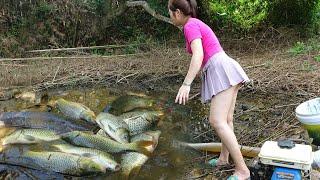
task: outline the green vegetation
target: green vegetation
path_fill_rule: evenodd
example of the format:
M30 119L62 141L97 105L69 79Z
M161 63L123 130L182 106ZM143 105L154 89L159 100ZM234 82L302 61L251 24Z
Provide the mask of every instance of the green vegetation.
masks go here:
M315 38L308 40L306 43L302 42L297 42L293 47L288 50L289 53L293 55L307 54L311 54L311 52L318 51L320 51L320 43L318 39L316 38Z
M318 38L312 38L305 42L296 42L288 51L288 53L294 56L307 56L312 58L316 62L320 62L320 42ZM304 71L312 71L316 70L316 66L315 66L314 62L313 62L309 60L304 60L302 64L301 65L301 70Z
M238 30L249 30L256 26L263 21L267 17L268 9L268 1L262 0L234 0L230 1L224 0L220 1L212 0L208 0L210 17L217 21L219 21L226 26L226 25L230 25L234 28Z
M278 26L294 26L302 28L301 30L305 33L307 27L308 32L317 33L319 32L320 22L320 0L273 0L269 1L265 0L219 0L221 1L212 0L208 1L199 3L203 5L202 9L206 12L207 17L211 19L210 21L214 21L224 28L231 28L232 30L237 32L254 30L261 27L261 25Z
M118 0L117 2L110 0L93 0L43 1L11 0L13 1L0 2L0 9L2 13L0 17L0 35L0 57L18 56L23 53L23 50L62 47L90 46L91 45L143 43L155 41L165 41L169 39L183 39L182 34L176 27L156 19L144 11L141 7L129 8L125 7L126 0ZM302 35L308 35L319 34L320 24L320 0L273 0L269 1L265 0L198 0L200 17L203 20L217 31L223 30L227 36L231 32L236 35L243 36L243 31L247 34L265 30L269 26L275 27L286 26L298 28ZM151 8L155 9L159 13L168 17L167 0L147 0ZM293 54L299 54L308 51L309 45L297 43L291 50ZM128 47L127 52L133 52L135 47L133 49ZM94 52L100 54L106 54L103 52Z

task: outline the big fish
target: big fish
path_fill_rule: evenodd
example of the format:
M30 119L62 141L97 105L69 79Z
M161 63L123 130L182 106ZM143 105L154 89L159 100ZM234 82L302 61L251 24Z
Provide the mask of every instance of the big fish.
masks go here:
M142 141L131 143L124 144L120 143L108 138L98 135L91 134L86 132L75 131L67 133L63 134L62 135L62 139L70 143L75 145L80 146L98 149L104 151L115 153L126 151L137 151L142 153L148 155L150 154L148 150L144 147L154 144L150 141Z
M130 177L135 177L138 173L139 172L142 165L148 160L148 156L145 155L137 152L128 152L124 154L123 154L121 158L121 164L122 168L121 169L121 173L124 179L128 179ZM153 146L149 146L148 149L151 153L154 151L158 143L158 140L161 133L162 132L158 130L156 131L148 131L144 133L136 135L131 138L132 142L135 142L143 140L147 140L147 141L151 140L154 142Z
M102 129L101 129L95 134L98 135L108 138L112 138L107 134L106 133L103 129Z
M57 144L51 145L57 148L62 152L74 154L90 158L91 159L95 162L101 164L103 164L105 168L112 171L116 171L120 170L120 166L109 153L101 151L96 149L90 148L79 147L68 144L62 143Z
M58 172L59 173L71 175L76 176L89 175L104 172L107 170L103 166L86 157L59 152L45 151L38 151L30 150L30 146L22 145L16 145L14 146L10 146L4 149L0 154L0 162L3 163L15 165L41 170Z
M135 96L129 95L124 95L126 96L121 96L115 100L111 103L110 112L111 113L116 115L117 116L123 113L128 112L137 108L148 108L154 105L155 104L155 100L151 99L151 98Z
M129 134L128 125L122 120L111 114L107 113L101 113L97 116L96 121L97 123L100 127L102 129L111 137L117 141L121 143L128 143L129 141Z
M96 117L94 112L87 107L79 103L68 101L61 98L54 103L56 103L56 107L66 116L73 119L82 119L92 123L95 123L95 119Z
M18 129L6 136L1 139L2 143L2 145L15 144L30 144L37 143L43 141L51 141L55 140L60 139L60 136L55 133L54 131L42 129Z
M88 123L78 122L71 120L66 120L52 113L46 112L6 112L0 114L0 126L8 127L31 128L35 128L48 129L53 130L58 133L63 133L72 131L77 130L81 131L92 130L96 128L96 126Z
M122 120L127 123L129 128L130 134L131 135L139 134L148 130L156 123L159 117L163 115L163 113L159 111L135 111L131 112L125 113L119 116L120 119L124 119Z

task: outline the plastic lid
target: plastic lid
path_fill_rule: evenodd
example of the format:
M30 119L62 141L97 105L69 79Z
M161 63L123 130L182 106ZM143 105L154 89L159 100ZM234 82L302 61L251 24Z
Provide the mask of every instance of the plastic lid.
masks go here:
M288 162L294 162L306 164L311 164L313 160L312 154L312 150L311 146L307 145L297 144L291 149L282 149L278 146L276 141L266 141L261 148L261 150L258 156L261 158L276 160L278 160Z
M305 102L301 104L297 107L295 111L297 115L304 116L316 115L320 115L320 98L314 98L316 99L312 99Z

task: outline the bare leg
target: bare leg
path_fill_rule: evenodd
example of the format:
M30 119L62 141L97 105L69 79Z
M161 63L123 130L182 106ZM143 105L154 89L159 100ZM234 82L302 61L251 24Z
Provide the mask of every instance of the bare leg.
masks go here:
M230 109L229 110L227 120L228 125L231 129L232 131L234 130L233 125L233 116L235 108L236 101L238 92L240 85L236 85L236 90L235 88L234 92ZM225 144L222 143L222 146L220 155L218 160L217 165L221 165L228 164L229 162L229 152L226 147Z
M211 99L210 115L209 119L211 124L217 133L220 138L222 142L230 153L233 160L235 164L235 172L234 174L238 176L239 180L245 179L250 176L250 172L245 163L242 155L235 135L233 131L229 126L227 121L229 113L229 111L233 101L234 92L238 90L238 86L234 86L218 94Z

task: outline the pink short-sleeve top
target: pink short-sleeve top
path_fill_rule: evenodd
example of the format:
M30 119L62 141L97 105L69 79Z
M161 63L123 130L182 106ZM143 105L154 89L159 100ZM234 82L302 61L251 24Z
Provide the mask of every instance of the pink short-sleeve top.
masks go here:
M183 29L186 43L186 49L191 55L192 53L191 46L191 42L196 39L200 38L202 40L202 44L203 48L204 58L202 62L202 68L212 56L217 53L223 51L223 49L220 44L218 39L215 34L210 27L200 20L195 18L189 18L188 22L184 25Z

